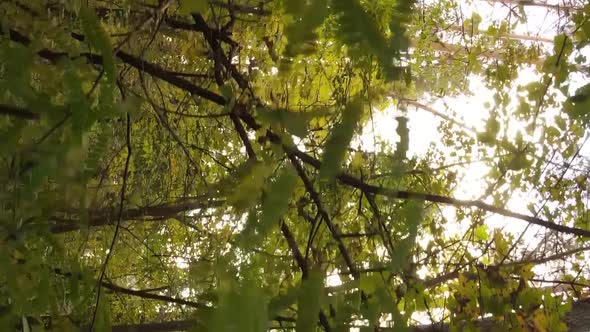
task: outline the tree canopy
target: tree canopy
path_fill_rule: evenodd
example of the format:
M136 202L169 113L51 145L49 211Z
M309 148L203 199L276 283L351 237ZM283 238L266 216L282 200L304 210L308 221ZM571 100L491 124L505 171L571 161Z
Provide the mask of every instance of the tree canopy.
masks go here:
M0 328L5 331L414 331L581 331L590 324L588 251L590 247L588 133L590 118L590 5L581 0L552 4L533 1L272 0L8 0L0 2ZM534 34L531 26L545 26L544 34Z

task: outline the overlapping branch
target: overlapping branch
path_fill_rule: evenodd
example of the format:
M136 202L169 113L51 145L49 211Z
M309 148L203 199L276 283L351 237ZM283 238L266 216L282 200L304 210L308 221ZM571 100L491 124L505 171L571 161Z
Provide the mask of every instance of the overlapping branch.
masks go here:
M222 200L208 200L205 198L196 198L192 199L181 200L176 202L123 210L121 214L121 220L125 221L145 219L150 220L164 220L178 216L179 214L199 209L219 207L226 203ZM80 219L73 219L55 216L50 219L56 223L50 227L51 233L61 233L79 230L82 226L97 227L108 225L116 218L116 211L112 209L101 209L88 211L89 218L84 225ZM72 214L78 211L71 211Z
M419 200L466 208L478 208L484 211L520 220L562 233L590 238L590 231L584 229L557 224L543 219L518 213L477 200L462 200L446 196L408 191L375 186L355 177L345 173L340 173L337 177L341 183L361 190L367 193L384 196L394 199ZM120 50L115 55L125 63L139 70L149 74L185 91L219 105L225 105L226 101L224 97L216 93L201 87L181 77L174 76L168 71L157 65L138 58ZM282 145L287 154L292 154L305 163L319 170L322 163L317 159L293 146L284 145L279 136L269 130L267 136L271 142ZM240 119L252 130L258 130L262 126L243 107L239 114ZM42 57L52 61L68 56L68 54L42 49L37 54ZM30 40L14 30L9 30L10 38L14 41L29 44ZM95 54L86 53L82 55L90 62L99 66L102 62L102 58ZM73 35L77 40L84 40L82 35Z

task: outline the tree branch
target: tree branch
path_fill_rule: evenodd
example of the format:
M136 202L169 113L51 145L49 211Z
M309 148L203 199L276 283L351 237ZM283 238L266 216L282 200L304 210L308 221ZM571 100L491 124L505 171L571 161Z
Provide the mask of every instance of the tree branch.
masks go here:
M133 220L145 218L162 219L167 219L176 216L180 213L198 209L224 206L222 205L226 203L222 200L215 200L204 202L196 198L170 203L123 210L121 216L122 220ZM109 225L118 212L112 209L101 209L99 210L90 210L89 215L88 226L95 227ZM55 234L63 233L78 230L82 225L80 220L65 219L55 216L50 219L58 223L50 227L51 232Z
M19 107L11 105L0 104L0 115L4 115L10 117L26 120L39 120L40 118L39 114L30 111L24 108Z
M232 40L228 35L224 34L219 31L210 29L207 25L204 25L196 23L190 23L181 21L168 17L167 16L164 20L167 25L172 28L198 32L207 33L211 33L215 38L220 40L228 44L233 46L237 46L236 41Z
M148 292L141 290L134 290L126 288L107 282L101 282L101 286L114 292L148 299L156 300L169 303L173 303L177 304L184 305L194 308L203 309L212 309L212 308L203 304L192 301L161 295Z
M585 247L576 248L559 253L554 254L546 257L542 257L535 259L530 259L519 261L506 263L504 266L520 265L525 264L543 264L552 261L562 259L568 256L582 252L590 250L590 246L583 246Z
M332 236L336 242L340 253L342 256L346 264L354 279L359 279L360 275L342 240L336 227L332 222L330 217L326 210L323 207L319 195L315 190L311 182L299 162L294 155L287 154L292 164L295 168L299 176L302 180L305 188L316 206L320 215L327 226Z
M294 237L289 228L283 220L281 223L281 230L291 250L293 256L296 262L302 273L302 279L304 280L308 278L309 273L309 269L305 260L300 250ZM331 328L327 317L324 312L320 308L319 317L319 321L323 328L326 332L330 332Z
M341 183L361 190L365 192L384 196L395 199L420 200L450 205L457 207L479 208L485 211L521 220L562 233L590 238L590 231L578 228L556 224L539 218L518 213L475 200L461 200L450 197L432 194L390 189L372 185L345 173L341 173L337 177ZM208 90L202 88L180 77L172 75L166 70L156 65L137 58L120 50L116 55L124 62L139 70L146 72L192 94L196 95L220 105L225 105L226 101L224 97ZM285 152L294 155L301 160L317 169L321 168L321 161L292 146L284 146ZM239 116L250 128L256 130L262 128L251 115L245 112L240 112ZM48 60L55 60L67 55L63 53L59 53L44 49L37 53ZM269 130L266 135L273 143L282 145L280 137ZM15 41L24 43L23 36L13 30L9 30L10 38ZM90 54L84 54L93 64L102 64L101 56ZM26 46L30 42L26 38Z
M267 16L271 15L271 12L260 7L250 7L236 4L232 2L228 3L221 1L210 1L210 3L222 8L233 10L233 11L248 14L253 14L261 16Z
M124 203L126 195L130 161L132 155L131 136L131 122L130 115L127 113L126 143L127 153L124 169L119 205L118 214L114 232L112 237L111 242L101 269L98 281L98 286L95 305L93 313L91 325L90 324L91 330L93 330L100 303L102 284L110 258L112 257L119 231L121 223Z
M251 159L255 160L256 158L255 153L252 146L250 142L247 134L238 117L234 112L230 116L236 130L246 149L249 159Z
M485 211L504 216L521 220L559 232L584 237L590 238L590 231L579 228L566 226L554 223L535 217L518 213L502 208L498 207L476 200L463 200L441 195L414 192L410 191L398 190L372 185L345 173L341 173L337 177L342 183L361 190L368 193L385 196L394 199L400 199L426 201L459 207L478 208ZM321 162L317 159L299 150L295 147L285 147L288 153L292 153L304 162L319 170L321 166ZM273 140L277 143L276 139Z

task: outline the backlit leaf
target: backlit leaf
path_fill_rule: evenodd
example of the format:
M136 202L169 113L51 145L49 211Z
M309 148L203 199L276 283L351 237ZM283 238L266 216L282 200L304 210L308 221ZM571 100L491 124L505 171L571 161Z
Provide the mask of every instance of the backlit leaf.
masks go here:
M222 292L220 296L219 304L214 313L209 327L209 331L231 332L233 331L256 332L262 332L266 331L268 326L267 299L262 290L258 287L254 281L246 280L243 285L238 285Z
M297 305L297 313L296 332L314 332L318 321L318 315L320 310L321 300L321 295L323 291L323 278L321 273L317 271L310 272L310 274L308 279L302 281L299 291Z
M490 236L488 227L484 224L477 226L474 231L474 236L475 240L480 241L486 241L488 240Z
M320 177L327 180L333 179L339 172L349 144L353 136L354 132L362 114L362 104L358 101L350 102L343 113L341 122L335 126L327 140L322 158L322 166L320 172Z
M102 61L105 79L104 85L101 91L102 106L108 108L112 107L112 95L116 79L115 68L113 56L113 49L109 38L102 26L93 9L83 6L80 10L80 21L86 38L91 46L97 50L102 57Z
M320 114L317 112L295 112L283 109L275 110L268 110L261 108L256 110L262 121L270 124L279 125L286 129L288 132L301 138L305 137L307 133L308 122L315 116Z
M411 262L410 256L415 244L418 233L418 231L422 218L423 207L421 202L413 201L408 201L401 213L401 215L404 221L404 225L407 231L407 236L403 239L399 241L391 258L390 269L393 272L399 272L405 269Z
M260 221L256 228L259 235L264 236L273 226L278 224L279 219L285 214L288 209L292 194L298 179L297 174L290 164L283 168L278 177L271 185L263 202L262 205Z
M312 52L316 50L312 46L314 43L317 35L315 30L322 24L328 12L329 7L327 0L316 0L311 2L297 1L286 1L288 12L292 14L293 22L286 27L285 31L288 43L285 49L285 54L290 57L300 54L306 53L306 47Z
M111 331L111 315L110 310L109 303L105 297L104 293L103 293L99 302L98 305L96 317L95 328L97 332L107 332Z
M265 184L266 179L272 171L267 165L261 162L248 160L238 169L237 173L232 176L221 184L223 190L230 192L226 202L240 210L249 208L259 197Z

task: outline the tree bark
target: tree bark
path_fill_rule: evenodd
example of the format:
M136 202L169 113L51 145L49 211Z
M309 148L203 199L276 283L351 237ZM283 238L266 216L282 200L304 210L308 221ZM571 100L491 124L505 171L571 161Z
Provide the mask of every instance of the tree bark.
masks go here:
M198 209L219 207L223 205L225 201L219 200L210 200L199 198L194 199L189 199L177 202L124 210L121 215L121 220L127 221L132 220L140 220L148 218L148 220L162 220L174 217L182 213ZM97 227L111 224L117 218L117 211L114 209L103 209L99 210L89 211L89 218L86 224L91 227ZM55 222L50 228L52 233L56 234L79 230L83 223L78 219L71 219L61 218L56 216L51 219Z

